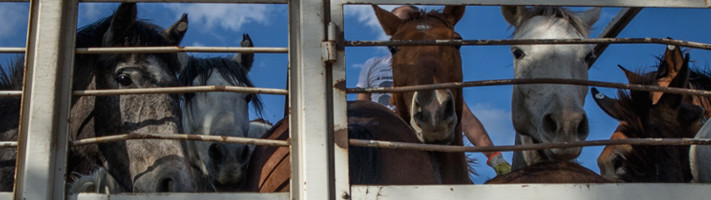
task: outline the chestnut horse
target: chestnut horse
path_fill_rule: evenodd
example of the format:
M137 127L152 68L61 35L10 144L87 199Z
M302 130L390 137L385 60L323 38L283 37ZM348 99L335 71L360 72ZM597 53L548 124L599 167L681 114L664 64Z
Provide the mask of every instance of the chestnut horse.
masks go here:
M431 153L412 150L383 149L350 146L349 150L350 184L433 184L440 183L438 175L435 171L436 166ZM370 101L356 101L348 103L348 138L410 142L415 143L419 141L411 127L386 107ZM248 170L247 186L246 191L272 192L282 192L289 191L291 170L290 153L288 147L258 146L254 151ZM273 126L262 138L269 139L285 140L289 139L288 118L284 118Z
M434 144L441 144L462 145L461 123L460 123L463 103L462 88L446 89L426 90L393 94L391 101L395 107L398 115L412 126L420 142ZM389 46L392 56L393 86L398 87L442 83L461 82L463 79L459 46L426 46ZM408 13L407 20L403 20L390 12L382 9L376 5L372 5L377 18L386 34L391 36L391 40L452 40L461 39L460 35L454 31L454 27L464 14L466 6L446 6L442 13L432 11L427 13L423 11ZM443 183L448 184L454 184L471 183L468 174L464 153L439 153L434 153Z
M660 58L656 71L651 72L640 75L634 73L627 70L623 69L628 76L644 76L648 79L655 79L648 84L666 87L679 73L683 65L689 65L684 60L681 49L670 44L666 49L663 57ZM601 175L612 180L620 180L619 177L624 175L625 171L620 164L628 155L627 155L632 149L631 145L611 145L605 147L597 159ZM686 88L697 89L703 89L707 90L711 89L711 77L703 72L695 70L691 70L689 76L689 82ZM682 102L701 106L705 109L704 116L707 118L711 116L711 98L702 96L684 96ZM622 120L616 131L612 134L611 139L622 139L629 137L621 132L629 124ZM652 103L656 103L664 93L658 92L651 92Z
M486 184L526 183L610 183L611 181L580 165L579 164L567 161L543 161L526 167L515 170L510 173L504 175L500 175L486 182Z
M666 93L662 94L654 104L656 97L653 93L642 91L635 91L627 92L623 90L619 91L619 99L611 99L600 93L592 87L592 93L597 104L610 116L622 122L616 131L630 138L686 138L693 137L700 128L700 122L703 116L703 108L683 101L684 95ZM690 182L692 177L689 162L689 146L666 146L628 145L629 150L614 160L614 171L600 171L607 177L628 182ZM689 59L688 53L674 78L670 80L667 86L684 88L688 87L689 75L688 63ZM654 76L644 76L625 70L629 82L637 84L654 84L659 80Z

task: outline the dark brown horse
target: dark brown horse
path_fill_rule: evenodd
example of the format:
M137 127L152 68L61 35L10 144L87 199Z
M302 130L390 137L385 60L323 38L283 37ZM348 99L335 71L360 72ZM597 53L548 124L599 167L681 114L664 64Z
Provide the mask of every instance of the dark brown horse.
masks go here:
M392 103L396 107L398 115L412 126L419 140L424 143L462 145L461 124L459 123L461 119L463 100L461 87L454 89L448 89L426 90L393 94ZM393 85L395 87L442 83L459 82L463 81L459 46L389 46L392 55ZM442 13L432 11L427 13L423 11L409 13L407 20L403 20L391 13L373 4L374 12L386 34L391 36L391 40L452 40L461 39L460 35L454 31L454 27L464 14L466 6L446 6ZM468 174L464 153L434 153L443 183L452 184L471 183Z
M656 71L651 72L640 75L630 71L623 69L628 76L637 77L642 76L646 81L644 84L656 85L664 87L668 86L674 78L678 76L683 66L688 66L687 60L686 62L680 48L671 45L666 48L664 55L659 60ZM611 145L605 147L597 159L601 174L607 178L614 180L619 180L621 176L627 172L620 165L629 156L628 154L633 149L631 145ZM711 89L711 78L704 72L689 69L688 82L684 88L699 89ZM702 96L691 96L685 95L682 99L683 103L701 106L705 109L704 116L707 118L711 116L711 98ZM629 122L621 121L616 130L612 135L610 139L623 139L629 137L623 131L629 126ZM663 93L659 92L650 92L652 103L656 103L661 97ZM693 129L699 128L695 125Z
M431 153L421 151L357 147L351 146L349 150L350 184L433 184L440 183L438 175L435 171L435 164ZM411 127L389 109L379 104L368 101L356 101L348 103L348 138L395 141L416 143L419 141ZM289 147L277 147L259 146L255 150L248 168L248 186L247 191L272 192L280 192L289 191L289 184L291 172ZM289 136L288 127L288 117L273 126L262 138L270 139L287 140Z
M486 182L486 184L526 183L610 183L611 181L580 165L579 164L567 161L542 161L526 167L515 170L510 173L504 175L500 175Z
M612 99L605 96L593 88L592 93L597 104L610 116L622 122L616 131L628 138L689 138L694 136L701 126L700 121L703 116L703 109L684 100L684 95L665 93L657 98L653 93L641 91L634 91L628 92L620 90L618 99ZM613 161L612 171L600 169L604 176L628 182L688 182L692 179L689 164L689 146L664 146L628 145L625 153L618 154ZM688 53L686 57L682 59L680 67L673 79L668 82L667 87L688 88L690 71L688 65L689 58ZM654 76L644 76L624 70L630 83L647 85L657 83L659 79Z

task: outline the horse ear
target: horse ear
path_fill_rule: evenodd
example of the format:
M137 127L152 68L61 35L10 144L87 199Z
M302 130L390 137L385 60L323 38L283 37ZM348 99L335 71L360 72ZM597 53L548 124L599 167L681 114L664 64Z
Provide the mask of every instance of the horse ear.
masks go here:
M687 88L688 84L689 76L689 70L688 66L689 58L689 54L687 54L685 60L684 58L683 64L672 81L670 83L668 87ZM663 102L672 106L672 107L676 107L680 105L683 97L681 94L664 93L660 98L659 103Z
M667 77L675 77L682 66L684 61L684 57L681 52L680 48L674 45L668 45L665 51L664 56L662 63L659 65L658 72L662 77L658 78Z
M629 83L636 82L637 82L640 80L642 80L642 76L629 70L628 70L622 66L621 65L617 65L624 73Z
M622 119L620 115L617 108L618 100L610 98L605 95L601 93L595 88L593 88L595 87L591 88L591 93L595 102L605 113L614 118L621 121Z
M583 21L588 27L592 27L598 20L601 12L601 7L594 7L582 12L577 16L581 19L582 23Z
M392 36L396 32L398 27L403 23L403 21L395 15L383 9L376 5L372 5L373 9L378 20L386 34Z
M504 17L507 22L514 27L519 26L522 19L526 14L529 10L524 6L501 6L501 10Z
M110 26L106 32L103 36L103 46L110 46L114 45L118 43L122 43L123 34L131 26L135 23L136 19L137 11L135 3L121 3L117 9L112 16Z
M180 64L181 68L180 67L180 72L182 72L188 64L190 60L190 56L185 52L178 52L177 54L178 60Z
M450 24L455 25L463 16L465 12L466 6L449 6L449 5L444 8L443 14Z
M187 14L184 13L179 20L172 25L161 33L165 39L166 38L169 42L170 44L175 45L179 45L188 28L188 19Z
M238 63L248 71L250 71L253 64L254 58L254 53L237 53L233 58L234 61ZM241 47L254 47L253 43L249 35L245 33L241 42L240 43Z

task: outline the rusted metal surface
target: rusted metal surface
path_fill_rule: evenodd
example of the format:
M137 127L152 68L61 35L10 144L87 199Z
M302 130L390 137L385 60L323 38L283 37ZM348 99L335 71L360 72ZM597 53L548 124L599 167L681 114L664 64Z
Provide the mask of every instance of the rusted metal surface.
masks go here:
M595 81L571 79L536 78L534 79L504 79L494 80L472 81L457 83L448 83L425 85L411 86L392 88L349 88L345 90L349 93L372 93L395 92L406 92L422 90L426 90L450 88L481 86L492 86L518 84L563 84L587 86L594 86L612 88L646 91L658 91L668 93L705 96L711 96L711 91L680 88L662 87L658 86L634 84L629 84Z
M283 89L256 88L252 87L229 86L190 86L186 87L173 87L153 88L131 89L115 89L97 90L93 90L73 91L72 95L81 96L103 96L110 95L133 94L148 94L171 93L181 93L204 92L230 92L253 93L284 95L288 94L288 91Z
M223 53L287 53L288 49L284 47L189 47L167 46L161 47L99 47L79 48L75 49L77 54L98 54L121 53L165 53L188 52L200 52Z
M70 141L71 146L77 146L84 145L101 143L116 142L128 140L145 139L158 139L181 140L203 141L210 142L235 143L270 146L289 146L290 142L288 141L241 137L216 136L212 135L181 134L161 134L139 133L133 133L129 134L123 134L99 137Z
M555 148L563 148L589 146L618 145L624 144L639 145L711 145L711 139L676 138L635 138L631 139L599 140L593 140L577 142L553 143L545 143L525 145L508 145L481 147L463 146L439 145L416 143L395 142L372 140L349 139L349 144L353 146L371 147L378 148L403 149L428 151L447 152L484 152L507 151L536 150Z
M346 41L345 46L408 46L431 45L440 46L463 45L485 46L494 45L532 45L555 44L651 44L659 44L683 46L687 47L703 49L711 49L711 44L670 39L654 38L589 38L585 39L517 39L495 40L403 40L381 41Z

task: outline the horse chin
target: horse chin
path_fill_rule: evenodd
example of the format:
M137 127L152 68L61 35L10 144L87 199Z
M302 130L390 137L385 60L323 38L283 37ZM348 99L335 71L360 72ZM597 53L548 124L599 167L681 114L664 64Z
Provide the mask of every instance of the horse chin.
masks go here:
M557 148L547 149L543 151L546 156L551 160L555 160L564 161L572 160L578 157L582 151L582 147L573 147L569 148Z
M422 143L431 144L450 144L454 140L456 124L457 121L455 120L451 123L442 124L436 125L422 123L411 120L412 127L415 131L417 137Z

